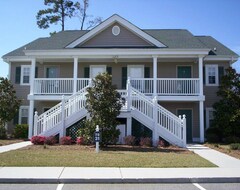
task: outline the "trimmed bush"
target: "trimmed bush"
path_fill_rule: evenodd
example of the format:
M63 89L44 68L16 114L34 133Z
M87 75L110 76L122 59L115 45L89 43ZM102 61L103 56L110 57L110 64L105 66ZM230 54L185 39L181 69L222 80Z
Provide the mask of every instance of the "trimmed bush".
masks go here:
M232 143L234 144L230 144L230 149L233 150L240 150L240 143Z
M31 142L35 145L43 145L45 143L46 137L44 136L34 136L31 138Z
M55 137L56 136L49 136L48 138L47 136L44 142L44 144L49 145L55 145L57 141Z
M124 139L125 144L127 145L134 146L136 142L136 140L135 136L134 136L128 135L130 136L126 136Z
M84 145L85 144L84 139L84 137L77 137L76 142L76 144L80 145Z
M139 145L140 143L140 147L141 146L151 147L152 145L152 139L148 137L144 137L146 138L141 138L140 141Z
M61 137L60 142L61 145L71 145L72 144L72 140L70 136L63 136L65 137Z
M27 139L28 137L28 125L26 124L17 124L14 129L14 137L16 138L20 138Z

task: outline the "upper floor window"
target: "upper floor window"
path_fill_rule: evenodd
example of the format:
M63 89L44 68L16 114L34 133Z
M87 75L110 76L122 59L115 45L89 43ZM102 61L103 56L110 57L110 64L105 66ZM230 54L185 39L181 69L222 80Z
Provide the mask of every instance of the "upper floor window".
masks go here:
M217 86L219 84L218 71L218 65L207 65L205 66L206 70L205 78L206 82L206 85L211 86Z
M29 65L22 65L21 68L21 85L29 85L30 83L30 78L31 66Z

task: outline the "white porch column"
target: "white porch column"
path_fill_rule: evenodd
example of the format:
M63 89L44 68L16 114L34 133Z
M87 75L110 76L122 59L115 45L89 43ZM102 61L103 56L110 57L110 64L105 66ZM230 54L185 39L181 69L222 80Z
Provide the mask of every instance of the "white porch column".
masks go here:
M30 79L30 95L33 95L34 93L34 84L35 74L36 60L34 57L31 62L31 66Z
M28 131L28 140L29 138L30 140L33 135L33 127L34 127L33 123L34 113L34 100L30 100L29 103L30 101L29 110L29 114L28 112L29 116L28 123L29 128Z
M154 147L157 147L158 146L159 136L157 132L157 107L158 103L156 95L153 99L154 108L153 109L153 123L152 138L152 142Z
M201 89L199 89L200 91L199 95L202 96L203 96L203 57L199 57L199 80L200 84L199 88Z
M127 117L127 136L132 135L132 117Z
M60 139L60 138L66 135L65 122L65 98L63 94L62 99L61 114L61 121L62 119L61 124L61 129L59 135L59 141Z
M73 93L75 94L77 91L77 81L78 67L78 57L74 57L74 63L73 78L74 79L73 86Z
M205 133L204 128L204 106L203 101L199 101L199 118L200 134L200 142L203 143L204 141L204 131ZM199 85L200 90L199 95L202 96L203 96L203 57L201 56L199 56L199 77L200 87Z
M199 119L200 133L200 142L203 143L204 143L204 106L203 101L200 101L199 104Z
M153 96L157 96L157 56L154 56L153 59Z

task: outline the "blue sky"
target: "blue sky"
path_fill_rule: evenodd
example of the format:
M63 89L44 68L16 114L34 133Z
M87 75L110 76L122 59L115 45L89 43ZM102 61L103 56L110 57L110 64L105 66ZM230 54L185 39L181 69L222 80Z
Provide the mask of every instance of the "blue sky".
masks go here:
M116 13L128 20L140 28L145 29L187 29L195 35L208 35L212 36L225 45L240 55L240 13L239 9L240 5L240 0L170 0L90 0L89 14L100 16L105 19ZM44 9L44 0L1 0L0 5L1 9L0 14L0 21L1 25L0 36L0 57L13 50L40 37L47 37L51 31L60 31L60 25L54 25L47 30L39 29L36 24L36 14L40 9ZM66 29L80 29L80 24L77 18L67 20ZM0 76L6 77L8 73L8 64L4 63L2 59L0 59ZM240 60L232 66L240 73Z

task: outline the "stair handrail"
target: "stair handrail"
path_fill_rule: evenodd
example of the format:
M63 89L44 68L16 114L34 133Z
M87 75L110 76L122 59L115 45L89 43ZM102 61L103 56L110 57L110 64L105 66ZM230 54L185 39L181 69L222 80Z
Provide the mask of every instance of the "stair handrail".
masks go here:
M64 119L69 116L67 109L68 110L70 106L69 106L73 101L79 97L82 97L82 99L78 99L81 101L82 100L86 102L85 96L87 92L86 91L89 86L89 85L67 98L63 100L59 103L51 108L40 115L38 117L37 112L35 112L34 121L34 135L37 135L43 132L52 128L58 124L62 121L62 104L64 100L64 105L65 117ZM71 114L75 112L79 110L80 109L73 109L73 112L71 112ZM83 106L79 107L79 108L83 107L84 104L80 104Z
M131 86L131 92L132 100L131 105L130 105L132 109L136 109L137 108L141 113L154 120L156 120L157 125L162 127L173 135L177 138L182 142L183 146L185 146L186 142L186 126L185 115L183 116L183 120L181 116L178 117L168 110L157 103L157 100L155 104L153 100L142 93L136 89ZM134 107L133 102L135 98L139 98L141 100L146 102L148 107L149 104L151 106L150 113L148 113L147 114L145 110L149 111L149 108L145 109L144 110L143 112L142 109L144 108L139 109L136 107ZM154 111L156 111L157 115L155 117L154 115ZM146 106L147 105L143 106L146 107Z

